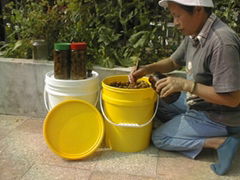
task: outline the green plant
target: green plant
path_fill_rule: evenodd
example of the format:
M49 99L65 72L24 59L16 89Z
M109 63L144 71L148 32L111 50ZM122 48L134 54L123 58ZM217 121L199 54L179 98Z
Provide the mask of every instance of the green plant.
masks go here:
M240 1L238 0L231 0L227 1L215 1L215 7L216 5L215 12L225 23L226 23L240 35L240 27L238 23L236 23L240 21Z
M113 67L114 65L129 66L135 64L136 60L140 59L141 63L144 64L155 61L161 56L165 56L171 52L171 42L166 49L165 37L166 29L166 22L159 25L159 21L167 21L164 14L158 6L156 1L131 0L133 1L119 0L115 1L109 0L54 0L50 1L44 0L23 0L18 3L9 3L5 9L4 18L8 25L6 30L7 32L7 44L3 47L4 56L28 58L31 58L31 40L36 39L45 39L48 43L51 51L53 47L53 43L59 41L65 42L84 41L88 42L88 58L92 63L107 67ZM170 52L165 50L170 48Z
M114 67L115 65L126 66L133 66L139 59L141 64L146 64L154 62L161 58L169 56L176 48L180 42L182 37L180 35L169 22L171 22L170 14L158 6L158 1L152 0L145 1L143 0L52 0L22 0L18 3L9 3L4 10L4 19L6 23L7 44L2 48L4 56L10 57L31 58L31 40L36 39L44 39L48 42L50 55L55 42L69 42L84 41L88 43L87 55L88 55L89 66L96 64L106 67ZM215 2L216 6L215 13L230 25L236 32L240 34L240 27L236 24L240 19L239 5L238 0L232 0L226 1L220 0Z
M165 12L161 11L156 2L152 1L135 0L131 1L122 0L114 1L110 0L98 1L91 0L87 1L80 1L77 0L68 2L66 10L68 18L68 24L62 30L59 37L59 40L64 41L88 41L88 57L96 64L107 67L113 67L114 65L129 66L135 64L136 60L140 60L142 64L144 64L156 61L161 56L168 56L173 50L171 43L166 44L166 32L170 30L167 29L166 17ZM160 20L163 24L159 24ZM169 48L169 52L165 50Z
M46 40L50 47L49 51L51 51L54 41L56 41L58 36L59 30L64 21L65 15L64 17L59 5L50 6L48 0L41 0L37 2L30 0L23 0L21 1L11 2L6 5L4 13L4 19L7 23L6 29L7 39L7 44L2 48L6 50L3 51L3 55L24 58L31 58L31 46L32 40L41 39Z

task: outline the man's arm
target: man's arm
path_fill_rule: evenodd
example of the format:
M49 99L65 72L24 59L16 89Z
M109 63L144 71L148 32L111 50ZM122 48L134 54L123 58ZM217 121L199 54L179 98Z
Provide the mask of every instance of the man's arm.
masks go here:
M228 106L232 107L236 107L240 105L240 90L234 92L226 93L216 93L215 89L211 86L207 86L202 84L196 84L196 85L195 89L193 93L205 100L205 101L210 102L216 104Z
M166 59L161 60L155 63L150 64L145 66L147 74L150 74L155 72L166 73L171 72L171 71L179 69L181 66L177 64L176 64L174 60L170 58L166 58Z
M180 68L180 66L176 64L174 60L170 58L166 58L166 59L161 60L155 63L149 64L150 65L141 66L138 70L134 69L133 70L129 75L129 80L131 83L136 81L138 79L148 74L150 74L156 72L166 73Z
M226 93L217 93L214 88L214 87L198 83L194 83L194 81L178 77L169 77L171 76L164 78L156 82L156 91L159 93L160 97L165 97L175 92L183 91L192 93L200 97L206 101L211 103L228 106L231 107L236 107L240 105L240 90L232 92Z

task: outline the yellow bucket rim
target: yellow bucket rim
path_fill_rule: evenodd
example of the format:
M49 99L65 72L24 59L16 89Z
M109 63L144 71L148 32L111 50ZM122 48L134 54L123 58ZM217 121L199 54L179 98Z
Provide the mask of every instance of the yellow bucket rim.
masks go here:
M43 132L44 138L48 146L54 153L63 158L73 160L82 159L87 157L94 153L101 144L103 139L104 133L104 125L103 118L101 114L96 107L84 100L65 100L57 105L50 111L48 113L44 121L43 128ZM58 125L58 120L56 117L67 114L68 116L67 121L75 117L71 117L71 113L72 108L77 108L83 108L85 113L90 114L91 112L92 121L95 123L90 123L87 125L89 129L92 129L92 126L98 130L98 134L93 134L90 130L89 133L91 133L90 138L93 138L93 143L89 145L89 140L86 140L86 144L88 144L88 147L84 151L80 150L73 153L66 152L61 149L57 146L54 146L52 142L61 142L61 137L67 137L76 136L80 138L87 136L83 132L79 134L79 131L74 131L70 133L60 134L62 135L56 134L49 133L54 131L55 126L52 126L52 124ZM85 116L77 113L77 121L69 121L69 124L65 124L65 126L58 127L59 129L63 129L67 126L69 127L79 125L81 125L81 121L84 121ZM77 142L74 142L69 145L75 146ZM80 145L84 145L84 143Z
M120 92L124 91L125 92L141 91L152 90L150 82L148 81L148 77L145 76L139 79L139 80L143 80L149 84L150 86L147 88L132 89L120 88L111 86L105 83L107 82L104 82L108 80L109 79L122 78L126 78L129 76L127 75L116 75L112 76L109 76L103 79L101 85L102 83L102 87L109 89L111 89L115 91L116 92L120 91Z

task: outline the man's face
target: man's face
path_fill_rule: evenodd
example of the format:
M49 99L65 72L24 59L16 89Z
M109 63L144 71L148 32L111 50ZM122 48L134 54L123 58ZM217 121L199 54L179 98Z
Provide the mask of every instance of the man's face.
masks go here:
M168 8L170 11L170 12L174 19L174 24L179 31L185 35L190 35L194 36L198 35L199 31L199 28L200 20L197 12L194 10L193 14L188 13L187 11L181 8L178 4L171 2L168 3Z

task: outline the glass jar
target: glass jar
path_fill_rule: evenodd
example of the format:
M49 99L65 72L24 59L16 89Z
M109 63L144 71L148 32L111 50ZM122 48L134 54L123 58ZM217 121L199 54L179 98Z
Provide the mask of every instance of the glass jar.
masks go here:
M156 90L155 85L157 81L163 78L166 78L167 76L158 72L154 73L153 75L149 76L149 82L150 82L153 89ZM161 98L162 100L168 104L170 104L174 102L178 99L181 94L181 92L177 92L173 93L167 96L168 97Z
M71 43L71 64L70 79L77 80L81 79L85 79L86 77L86 59L87 61L86 55L87 43L83 42L74 42L76 43Z
M57 79L70 79L70 62L71 64L70 56L70 43L55 43L54 46L53 58L54 62L54 77Z
M32 43L32 47L33 47L32 51L32 55L33 59L38 60L47 60L48 58L48 48L47 44L45 40L34 40Z

